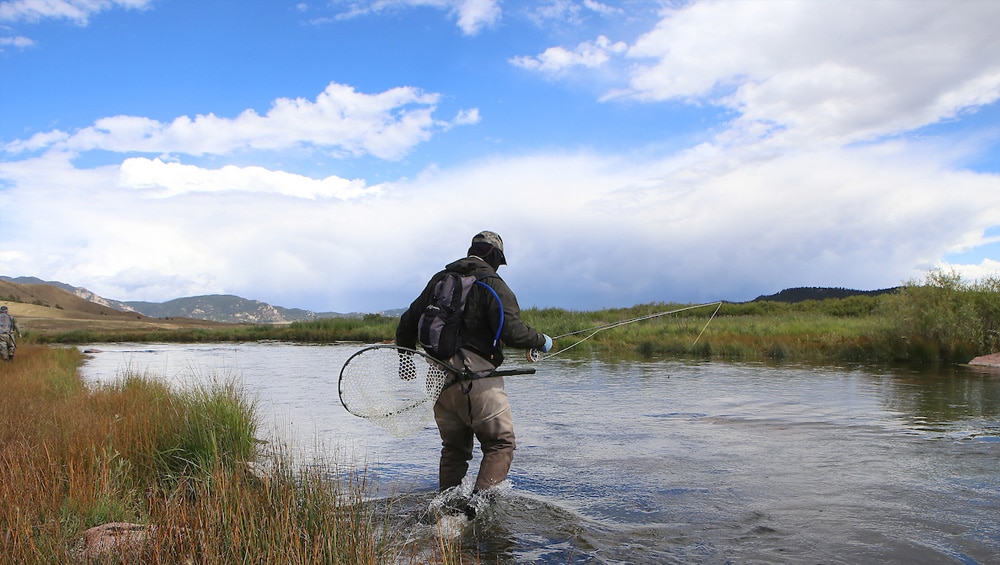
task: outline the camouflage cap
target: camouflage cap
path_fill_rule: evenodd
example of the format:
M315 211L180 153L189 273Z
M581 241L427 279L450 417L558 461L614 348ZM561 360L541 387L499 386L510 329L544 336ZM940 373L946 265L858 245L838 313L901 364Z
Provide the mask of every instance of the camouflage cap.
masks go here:
M490 231L482 231L474 236L472 240L472 244L480 243L480 242L489 244L498 250L501 256L501 264L506 264L502 239L497 233Z

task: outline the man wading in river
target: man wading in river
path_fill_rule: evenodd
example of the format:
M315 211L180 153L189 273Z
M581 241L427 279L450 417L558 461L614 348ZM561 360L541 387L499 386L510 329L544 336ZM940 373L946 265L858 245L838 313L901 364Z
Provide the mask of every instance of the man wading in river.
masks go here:
M16 344L14 334L16 332L20 338L21 332L15 318L8 313L8 307L5 305L0 308L0 358L5 361L13 361Z
M435 289L448 272L475 276L476 282L469 287L458 333L458 352L447 360L452 366L465 367L468 373L487 374L502 364L504 346L548 352L552 346L552 339L523 323L515 295L495 271L506 263L502 239L495 232L483 231L475 236L465 258L454 261L432 277L421 294L401 317L395 336L396 345L412 349L417 345L419 320L435 299ZM505 479L511 465L515 443L512 415L502 376L487 376L459 382L444 389L433 408L442 442L439 471L439 488L443 491L461 484L473 456L474 438L478 438L483 456L473 493L487 490Z

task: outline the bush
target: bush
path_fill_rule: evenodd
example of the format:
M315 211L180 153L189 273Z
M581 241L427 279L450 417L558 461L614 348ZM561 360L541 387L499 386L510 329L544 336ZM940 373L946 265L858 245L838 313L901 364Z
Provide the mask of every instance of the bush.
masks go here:
M994 276L978 282L968 283L953 271L936 270L928 274L923 284L911 281L894 294L885 296L881 304L880 313L892 321L891 330L895 341L902 344L902 350L897 352L897 358L921 362L966 362L976 355L989 353L996 350L998 326L1000 322L1000 279Z

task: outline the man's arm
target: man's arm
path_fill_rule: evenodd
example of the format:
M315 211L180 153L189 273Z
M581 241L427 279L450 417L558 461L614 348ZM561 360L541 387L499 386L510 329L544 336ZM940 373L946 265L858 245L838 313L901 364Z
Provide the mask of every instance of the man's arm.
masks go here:
M433 292L434 285L438 277L436 274L427 284L419 296L412 302L407 311L402 314L396 330L395 345L412 349L416 349L418 338L418 322L421 315L429 302Z
M501 334L501 339L505 345L520 349L530 349L542 347L545 343L544 335L526 324L521 319L519 306L515 295L503 280L498 277L489 281L489 283L499 295L504 309L504 324Z

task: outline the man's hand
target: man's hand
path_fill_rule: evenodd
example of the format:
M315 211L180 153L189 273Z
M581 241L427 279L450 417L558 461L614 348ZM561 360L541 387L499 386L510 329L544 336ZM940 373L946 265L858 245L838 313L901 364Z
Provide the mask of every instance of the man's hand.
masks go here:
M553 346L553 341L551 337L545 334L542 334L545 339L544 345L538 348L540 352L545 353L549 352Z

